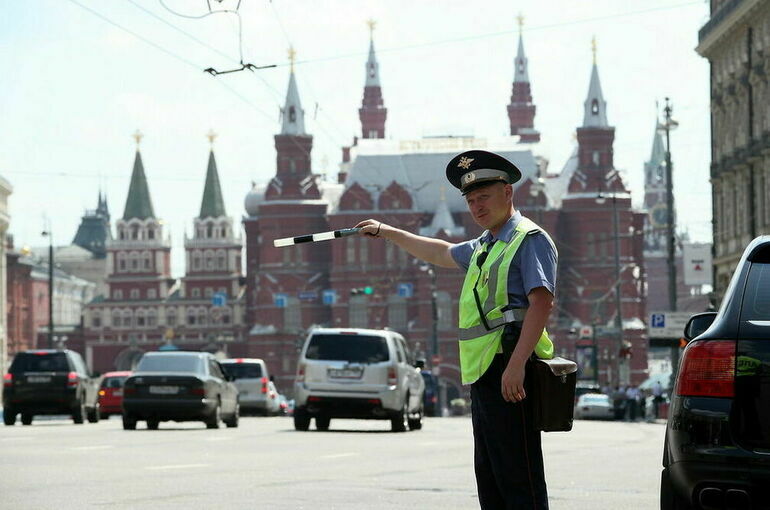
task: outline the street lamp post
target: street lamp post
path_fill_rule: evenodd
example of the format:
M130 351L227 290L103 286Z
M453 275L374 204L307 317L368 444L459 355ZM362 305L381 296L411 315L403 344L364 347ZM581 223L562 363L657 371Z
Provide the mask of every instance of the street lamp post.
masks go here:
M614 244L614 261L615 283L615 290L614 294L616 311L615 316L615 327L617 338L617 353L618 375L618 382L620 382L621 374L620 365L621 367L621 353L624 343L622 316L621 289L620 247L619 230L619 223L616 198L616 192L613 191L611 195L613 212L612 217ZM596 203L603 204L605 199L601 191L597 195Z
M664 110L665 120L660 128L665 132L666 140L666 196L667 218L667 247L668 278L669 305L670 311L677 311L677 296L675 252L675 228L674 205L672 171L672 167L670 137L670 131L676 128L678 124L671 116L673 110L668 97L666 97Z
M48 348L53 350L54 340L53 300L54 290L54 256L52 231L49 222L48 229L42 232L42 237L48 237L49 241L49 257L48 280L49 286L48 291L49 307L48 340Z

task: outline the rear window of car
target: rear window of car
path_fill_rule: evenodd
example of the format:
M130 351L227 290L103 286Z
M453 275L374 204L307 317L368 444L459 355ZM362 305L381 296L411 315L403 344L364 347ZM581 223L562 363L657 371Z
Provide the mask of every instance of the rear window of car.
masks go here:
M257 363L220 363L226 373L235 379L258 378L262 378L262 369L261 364Z
M182 356L169 354L165 355L143 356L136 368L136 371L153 372L195 373L199 373L203 372L203 365L199 356Z
M377 363L389 360L389 352L386 338L380 336L368 335L318 334L312 336L305 355L308 360L332 360L362 363Z
M746 290L744 295L741 316L741 321L756 320L766 320L770 315L770 263L761 263L753 262L749 271Z
M609 396L583 396L581 401L585 404L596 404L609 403Z
M10 368L10 372L69 372L70 368L65 354L60 352L58 353L47 353L43 354L29 353L21 353L16 356Z
M102 388L122 388L124 384L127 377L123 376L114 376L103 379L101 385Z

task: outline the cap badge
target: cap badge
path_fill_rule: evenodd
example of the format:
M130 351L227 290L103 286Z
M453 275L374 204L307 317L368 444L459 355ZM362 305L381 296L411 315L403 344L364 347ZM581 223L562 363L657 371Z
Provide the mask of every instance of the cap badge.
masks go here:
M463 180L464 180L466 184L471 182L475 180L475 173L471 172L469 172L463 176Z
M465 169L469 169L471 164L474 160L474 158L462 157L461 158L458 164L458 167Z

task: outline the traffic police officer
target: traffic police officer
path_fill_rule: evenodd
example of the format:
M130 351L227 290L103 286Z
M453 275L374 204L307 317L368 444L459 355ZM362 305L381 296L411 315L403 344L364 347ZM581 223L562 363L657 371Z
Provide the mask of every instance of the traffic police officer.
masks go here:
M459 325L460 333L459 349L463 384L471 384L475 468L479 499L482 509L548 509L540 435L533 427L531 400L526 397L532 378L525 378L531 357L552 358L553 347L545 328L553 303L556 275L557 253L549 235L513 207L513 184L521 178L520 169L500 155L480 150L471 150L458 155L449 162L446 169L447 178L464 196L474 221L485 230L481 237L458 244L421 236L369 219L358 224L363 235L385 238L420 259L441 267L459 267L467 272L460 297Z

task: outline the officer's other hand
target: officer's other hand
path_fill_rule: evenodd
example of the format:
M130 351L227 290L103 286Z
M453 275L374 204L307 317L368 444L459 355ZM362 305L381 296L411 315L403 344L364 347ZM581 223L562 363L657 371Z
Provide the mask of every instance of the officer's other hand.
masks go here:
M358 234L370 237L380 237L382 236L387 225L384 224L377 220L371 219L367 219L357 224L354 228L359 228L363 229Z
M501 383L501 389L504 400L511 402L519 402L526 398L526 394L524 388L524 381L525 369L524 365L520 365L512 358L503 372Z

